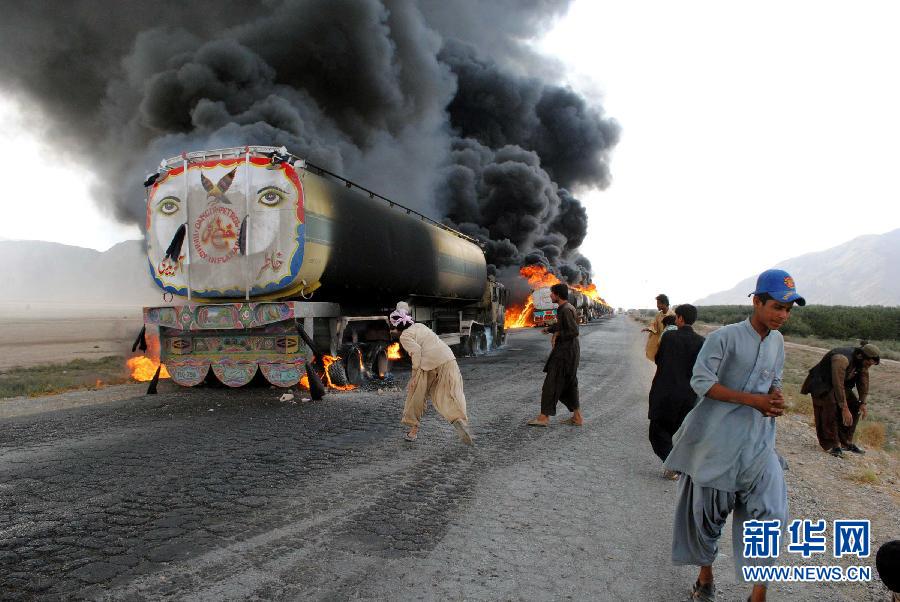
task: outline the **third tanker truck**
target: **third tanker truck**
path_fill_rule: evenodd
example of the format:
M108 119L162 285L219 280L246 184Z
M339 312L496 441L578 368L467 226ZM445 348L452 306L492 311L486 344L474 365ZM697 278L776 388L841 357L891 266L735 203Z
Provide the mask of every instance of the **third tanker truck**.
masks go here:
M292 155L283 148L253 146L187 153L161 161L158 171L147 177L147 246L149 269L167 304L143 309L146 334L160 338L160 358L175 382L192 387L212 376L232 388L249 383L258 373L271 384L283 387L296 385L314 351L340 359L340 380L356 381L388 372L390 337L386 316L400 300L408 302L414 319L431 327L442 339L466 354L478 354L503 343L507 290L487 274L485 256L476 241L421 214Z

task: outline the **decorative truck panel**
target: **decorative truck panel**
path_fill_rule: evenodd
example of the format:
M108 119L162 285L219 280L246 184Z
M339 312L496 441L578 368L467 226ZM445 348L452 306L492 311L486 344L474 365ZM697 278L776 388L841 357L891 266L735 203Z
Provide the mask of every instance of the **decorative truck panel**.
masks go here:
M188 284L194 297L211 299L244 297L248 289L253 297L281 292L292 287L303 263L304 251L304 211L303 186L294 167L286 163L272 165L267 158L251 157L249 161L244 158L212 159L188 163L187 173L182 165L169 170L153 184L148 195L148 255L153 278L163 290L186 297ZM176 256L166 256L182 225L184 229L183 241ZM242 227L245 235L245 254L241 254Z

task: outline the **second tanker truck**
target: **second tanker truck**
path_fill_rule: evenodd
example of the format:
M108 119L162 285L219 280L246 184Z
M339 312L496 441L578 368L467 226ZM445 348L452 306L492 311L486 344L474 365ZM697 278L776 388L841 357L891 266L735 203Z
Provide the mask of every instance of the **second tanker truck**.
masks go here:
M314 348L338 361L335 380L356 383L367 377L384 375L389 369L390 336L386 316L400 300L408 302L414 319L427 325L463 354L478 354L503 343L507 290L487 274L484 253L474 240L442 224L288 153L284 148L253 146L187 153L165 160L147 179L147 246L149 269L167 304L144 308L145 332L160 339L160 358L174 381L188 387L212 377L231 387L243 386L259 375L273 385L288 387L301 381Z

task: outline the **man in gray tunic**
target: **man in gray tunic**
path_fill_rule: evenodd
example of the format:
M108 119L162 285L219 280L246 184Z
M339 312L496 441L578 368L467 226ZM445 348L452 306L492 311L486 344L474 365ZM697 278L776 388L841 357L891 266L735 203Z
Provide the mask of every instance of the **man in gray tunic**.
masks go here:
M782 376L784 361L784 342L779 329L786 321L794 304L805 305L805 300L797 294L793 278L784 270L767 270L759 276L753 295L753 313L747 321L725 326L709 335L700 351L694 366L691 385L700 399L673 438L674 446L664 464L665 468L682 473L678 486L674 523L673 560L675 564L700 565L700 573L691 593L694 600L715 601L712 566L718 551L718 540L729 513L734 511L733 530L734 557L739 581L743 580L741 567L744 563L744 521L779 520L783 530L787 517L787 494L781 459L775 451L775 417L783 414ZM766 583L755 583L750 598L754 602L766 599ZM770 557L751 561L759 565L772 563Z

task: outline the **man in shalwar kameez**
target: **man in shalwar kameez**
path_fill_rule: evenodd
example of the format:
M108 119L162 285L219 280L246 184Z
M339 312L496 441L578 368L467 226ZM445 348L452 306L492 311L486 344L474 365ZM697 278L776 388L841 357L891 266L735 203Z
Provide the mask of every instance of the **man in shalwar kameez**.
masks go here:
M431 399L436 410L453 426L461 440L468 445L474 444L469 430L462 376L452 350L429 328L423 324L415 323L409 313L407 303L399 302L396 310L390 314L389 320L395 334L399 334L399 342L411 359L412 371L408 387L408 392L401 423L411 427L404 437L408 441L416 441L420 421L425 411L427 399Z
M782 530L787 519L787 495L782 460L775 450L775 417L783 414L782 376L784 361L784 342L779 329L786 321L794 304L805 305L805 300L797 294L793 279L784 270L768 270L759 276L753 295L753 313L748 320L720 328L707 337L694 366L691 386L702 399L687 416L674 438L674 446L664 464L665 468L682 473L678 486L674 523L673 560L675 564L700 566L700 572L692 592L692 599L707 601L715 600L712 565L718 551L718 540L729 513L733 511L733 545L738 580L742 581L744 522L748 520L780 520ZM766 583L755 583L750 598L754 602L766 599ZM770 558L752 560L757 565L772 563Z
M549 417L555 415L558 403L563 403L572 414L564 423L580 427L584 423L580 408L577 374L580 359L579 328L575 309L568 301L568 286L560 283L551 287L551 300L558 305L557 314L557 322L542 331L554 335L553 347L544 368L546 374L541 395L541 408L538 417L528 422L530 426L545 427L549 425Z
M667 316L674 316L674 311L670 308L668 296L664 294L659 294L656 298L656 302L658 311L647 328L642 329L642 332L649 333L645 352L646 356L650 361L654 361L659 347L661 336L665 328L663 324L663 319Z

